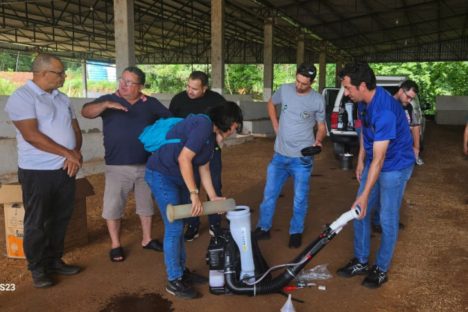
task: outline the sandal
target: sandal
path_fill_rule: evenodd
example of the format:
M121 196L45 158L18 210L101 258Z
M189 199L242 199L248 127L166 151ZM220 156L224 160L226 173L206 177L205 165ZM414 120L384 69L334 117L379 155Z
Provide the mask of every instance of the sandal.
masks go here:
M121 262L125 260L125 258L124 251L122 247L119 247L111 249L109 253L110 259L113 262Z

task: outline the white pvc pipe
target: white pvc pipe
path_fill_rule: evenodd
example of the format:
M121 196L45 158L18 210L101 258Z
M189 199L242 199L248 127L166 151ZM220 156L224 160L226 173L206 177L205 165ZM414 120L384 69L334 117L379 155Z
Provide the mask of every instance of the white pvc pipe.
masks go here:
M227 212L227 211L235 209L236 205L234 199L231 198L229 199L213 201L207 201L202 203L204 209L202 215L207 215L211 214ZM174 220L192 217L192 204L175 205L169 204L167 206L166 213L167 217L170 222L173 222Z

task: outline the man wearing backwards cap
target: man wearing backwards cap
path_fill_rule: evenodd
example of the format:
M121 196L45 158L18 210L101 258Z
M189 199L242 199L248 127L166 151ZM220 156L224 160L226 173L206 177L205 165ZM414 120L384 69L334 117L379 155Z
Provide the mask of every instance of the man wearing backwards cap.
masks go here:
M302 233L304 229L304 222L308 209L308 201L310 178L314 160L313 156L303 156L300 150L312 146L322 146L322 141L326 134L325 121L325 105L323 97L311 88L316 76L316 68L312 65L301 64L296 71L296 83L282 84L268 102L268 110L272 125L277 136L275 142L273 158L267 169L267 179L264 191L264 197L260 207L260 215L255 235L258 239L269 239L276 203L283 185L290 176L294 179L294 199L293 214L290 224L289 232L290 236L289 243L290 248L299 248L302 241ZM281 113L279 122L275 106L281 104ZM318 130L314 138L314 127L317 123Z

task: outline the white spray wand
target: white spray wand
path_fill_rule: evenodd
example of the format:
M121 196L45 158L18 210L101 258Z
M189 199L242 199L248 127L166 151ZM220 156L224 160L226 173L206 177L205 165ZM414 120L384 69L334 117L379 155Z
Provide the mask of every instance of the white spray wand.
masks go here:
M352 209L344 213L329 226L331 230L332 233L339 233L346 224L350 221L358 218L360 213L361 209L358 205Z

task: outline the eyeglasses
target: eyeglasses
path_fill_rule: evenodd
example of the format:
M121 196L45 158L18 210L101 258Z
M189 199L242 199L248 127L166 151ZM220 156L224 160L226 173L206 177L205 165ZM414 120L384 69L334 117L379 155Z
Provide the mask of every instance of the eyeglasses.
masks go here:
M119 83L126 85L128 87L130 87L134 85L140 85L140 83L131 81L130 80L126 80L122 77L118 79Z
M413 97L409 95L408 95L407 91L403 89L403 92L408 99L409 101L413 101L415 97Z
M62 77L66 75L65 71L60 71L60 72L49 70L47 72L53 73L59 76L63 76Z

